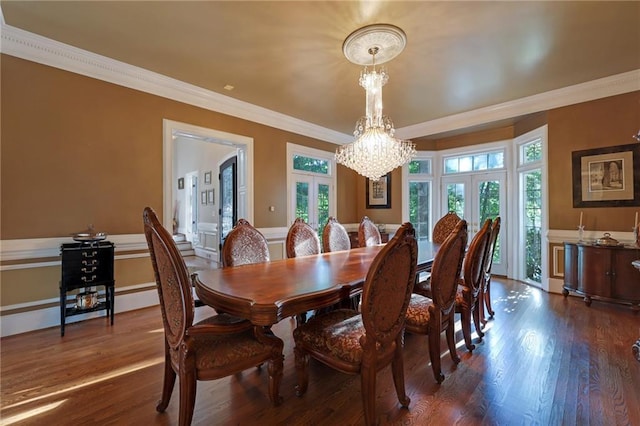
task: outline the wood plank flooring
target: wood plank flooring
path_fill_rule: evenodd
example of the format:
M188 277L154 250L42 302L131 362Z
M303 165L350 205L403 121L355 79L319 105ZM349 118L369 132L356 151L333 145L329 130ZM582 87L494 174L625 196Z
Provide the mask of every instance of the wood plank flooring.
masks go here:
M595 301L587 308L580 298L549 294L516 281L494 278L492 291L495 319L488 323L485 336L471 355L465 350L458 323L457 332L461 362L456 368L446 352L442 355L445 382L436 385L429 362L426 336L406 335L405 370L407 392L412 401L408 410L401 409L397 402L389 367L378 374L377 395L377 419L380 424L425 425L513 425L640 425L640 363L633 357L631 346L640 335L640 315L627 307ZM161 415L154 410L162 388L163 334L159 306L117 315L113 327L103 318L68 324L64 338L53 328L0 339L0 425L177 425L178 402L177 383L168 410ZM267 370L250 369L232 377L198 384L193 425L358 425L363 423L359 376L350 376L332 370L316 362L311 362L309 391L301 398L294 396L295 377L291 333L295 323L287 319L274 327L275 333L285 340L285 368L281 391L284 401L280 407L273 408L267 399ZM202 307L196 309L199 317L211 314L211 308Z

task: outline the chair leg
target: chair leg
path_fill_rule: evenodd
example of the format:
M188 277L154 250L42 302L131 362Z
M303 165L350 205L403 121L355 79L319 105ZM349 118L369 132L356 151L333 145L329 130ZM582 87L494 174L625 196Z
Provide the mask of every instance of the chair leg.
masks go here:
M452 361L456 364L460 363L460 359L457 353L455 338L455 327L454 314L453 309L447 318L446 331L446 337L449 350Z
M440 321L433 321L434 326L430 327L428 336L429 348L429 353L433 371L434 377L437 383L441 383L445 378L441 370L440 347L440 333L439 329Z
M471 308L466 301L465 301L461 308L461 320L463 335L467 349L471 352L475 349L475 345L472 343L471 336Z
M309 355L305 350L295 346L294 349L295 362L295 366L298 378L298 383L295 388L296 390L296 395L300 397L305 394L308 386L308 377Z
M187 368L182 368L179 375L180 379L179 387L180 393L179 420L179 426L187 426L191 425L195 403L196 385L196 381L195 372Z
M399 402L403 407L407 408L410 402L410 398L406 394L404 378L403 346L403 333L400 333L396 341L396 348L392 362L392 371L394 383Z
M480 312L482 306L483 306L481 297L483 296L481 292L475 299L473 304L472 313L475 328L480 340L484 337L484 333L481 329Z
M156 410L159 412L164 412L166 409L169 403L174 386L176 378L176 374L172 367L171 362L168 346L165 340L165 361L163 385L161 400L157 403Z
M365 425L375 425L375 407L376 385L376 376L377 372L374 364L369 366L370 362L363 362L361 369L361 389L363 406L365 421Z
M280 351L280 354L271 359L268 364L269 380L269 397L273 405L277 406L281 404L283 399L279 393L280 384L283 374L283 363L284 357Z
M490 319L493 319L495 314L494 310L493 310L491 305L490 288L491 282L491 278L490 274L487 278L486 290L484 296L484 302Z

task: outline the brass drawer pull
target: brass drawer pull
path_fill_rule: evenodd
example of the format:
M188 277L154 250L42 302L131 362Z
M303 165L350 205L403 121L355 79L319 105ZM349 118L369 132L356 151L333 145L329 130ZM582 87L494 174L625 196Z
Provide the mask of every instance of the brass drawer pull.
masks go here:
M97 255L97 251L87 252L88 251L83 251L82 254L82 256L88 258L92 258L96 256Z
M94 273L92 272L96 271L97 267L93 266L92 266L89 271L89 268L84 268L86 267L81 268L81 271L84 273Z
M97 277L96 275L92 275L91 278L87 278L86 276L81 277L81 280L86 283L93 282L96 278Z

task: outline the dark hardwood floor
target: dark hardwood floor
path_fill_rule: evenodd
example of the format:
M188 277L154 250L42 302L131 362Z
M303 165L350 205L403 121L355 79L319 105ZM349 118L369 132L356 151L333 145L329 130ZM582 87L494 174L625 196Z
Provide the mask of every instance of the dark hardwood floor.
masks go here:
M377 417L380 424L424 425L475 424L500 425L524 424L549 425L640 425L640 363L633 357L631 346L640 336L640 315L627 307L595 301L587 308L580 298L549 294L515 281L493 278L493 305L497 316L487 324L485 337L471 355L465 350L458 324L457 333L461 363L455 368L447 352L442 354L445 382L436 385L429 363L427 340L425 336L407 335L405 351L406 389L412 401L408 410L401 409L397 402L389 367L378 374L377 395ZM5 425L177 425L178 399L177 384L166 414L157 413L154 408L162 390L163 334L159 308L154 307L132 312L117 314L114 327L102 318L67 325L65 338L54 328L8 337L1 340L0 378L1 392L0 424ZM284 401L280 407L273 408L267 399L267 370L249 369L238 375L210 382L198 382L193 425L357 425L363 422L359 377L342 374L311 361L309 390L303 398L296 397L291 332L295 324L287 319L273 329L285 342L285 368L281 391ZM212 313L209 307L196 308L200 317Z

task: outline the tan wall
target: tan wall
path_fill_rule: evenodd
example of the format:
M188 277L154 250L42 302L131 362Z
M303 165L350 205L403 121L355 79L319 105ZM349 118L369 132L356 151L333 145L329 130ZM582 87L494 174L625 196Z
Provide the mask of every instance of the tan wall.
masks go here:
M108 234L136 234L142 232L141 210L148 205L161 212L163 172L162 168L163 118L254 138L254 220L257 227L286 227L286 143L290 142L328 151L335 151L334 144L276 129L42 65L3 55L1 64L2 78L2 135L1 159L2 199L0 228L2 240L66 236L84 230L89 223ZM338 200L356 199L354 181L344 176L353 173L346 169L338 172L343 179L338 189ZM348 210L339 205L339 210L347 217ZM274 205L275 213L270 213L268 207Z
M631 136L637 133L640 128L640 91L555 109L548 112L548 160L549 196L549 229L576 229L579 222L580 212L583 211L583 223L587 230L598 230L631 232L635 213L640 207L573 208L573 191L571 155L573 151L611 146L631 144L636 142ZM640 172L640 165L635 164L636 173Z

